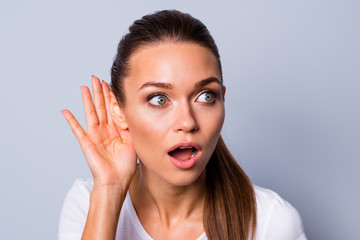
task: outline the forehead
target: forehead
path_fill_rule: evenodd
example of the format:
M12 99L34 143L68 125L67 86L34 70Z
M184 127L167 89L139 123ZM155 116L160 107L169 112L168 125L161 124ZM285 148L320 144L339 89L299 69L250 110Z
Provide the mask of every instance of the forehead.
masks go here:
M128 75L125 79L125 85L136 87L148 81L168 82L176 85L196 82L206 78L212 77L221 78L217 60L210 50L204 47L194 43L175 42L169 42L152 45L147 45L140 48L131 56L129 64L129 70Z

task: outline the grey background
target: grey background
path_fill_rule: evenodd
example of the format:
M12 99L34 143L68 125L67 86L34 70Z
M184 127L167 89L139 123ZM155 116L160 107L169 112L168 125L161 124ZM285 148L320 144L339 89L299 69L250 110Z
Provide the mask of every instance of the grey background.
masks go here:
M274 190L294 205L301 214L309 239L360 239L359 217L360 147L360 75L359 71L360 55L360 2L344 0L301 0L218 1L74 1L0 1L0 106L1 110L0 127L0 239L56 239L59 216L64 198L75 178L91 176L79 146L70 129L60 113L61 108L69 108L84 123L79 85L89 84L92 73L108 81L110 69L118 41L133 21L148 13L163 9L177 9L187 12L200 19L206 24L217 42L221 54L227 91L226 100L226 118L223 135L233 153L254 183Z

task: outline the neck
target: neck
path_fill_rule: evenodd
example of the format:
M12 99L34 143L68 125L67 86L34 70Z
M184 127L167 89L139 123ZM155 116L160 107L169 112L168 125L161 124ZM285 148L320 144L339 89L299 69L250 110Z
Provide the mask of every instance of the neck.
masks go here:
M206 191L206 175L205 171L200 175L196 181L189 185L185 186L175 186L156 175L140 163L135 176L130 187L130 194L135 208L140 219L149 217L161 221L161 225L165 225L169 227L175 225L188 219L202 219L202 215Z

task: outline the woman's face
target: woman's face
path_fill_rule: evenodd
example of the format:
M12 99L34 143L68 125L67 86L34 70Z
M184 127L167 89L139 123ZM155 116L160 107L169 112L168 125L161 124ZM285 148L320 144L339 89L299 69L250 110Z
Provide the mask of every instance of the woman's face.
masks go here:
M224 88L220 85L221 78L218 65L215 57L208 49L193 43L164 43L154 46L144 46L134 53L130 60L130 68L128 76L124 80L126 102L123 111L129 131L132 137L135 149L148 176L159 178L173 185L180 186L188 185L196 181L205 168L215 148L224 120L224 104L223 100Z

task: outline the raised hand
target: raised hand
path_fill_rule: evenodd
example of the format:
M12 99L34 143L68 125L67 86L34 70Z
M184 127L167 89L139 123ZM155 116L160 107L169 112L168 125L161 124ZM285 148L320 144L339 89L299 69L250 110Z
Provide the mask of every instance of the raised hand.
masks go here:
M93 101L88 87L82 85L81 91L85 112L85 117L88 131L86 133L84 130L69 110L62 110L62 113L69 124L81 147L91 171L94 179L94 185L101 186L120 187L122 191L126 191L135 173L136 167L136 153L133 146L131 137L128 130L124 130L118 127L111 116L110 109L110 90L108 85L103 80L102 84L97 77L92 76Z

